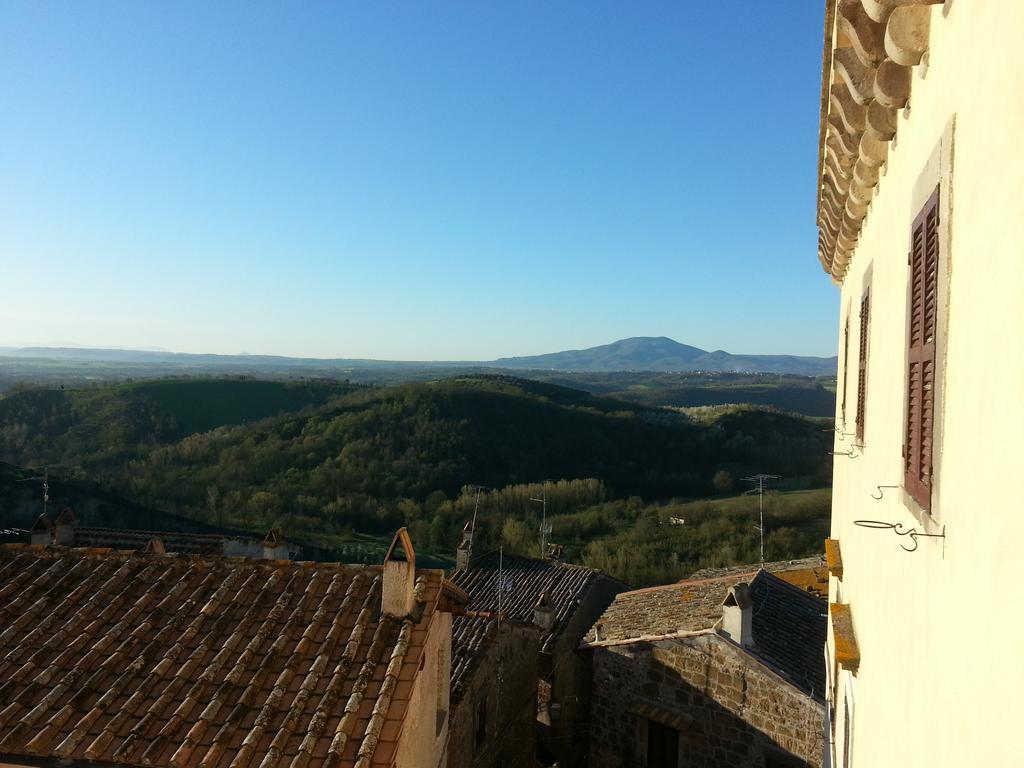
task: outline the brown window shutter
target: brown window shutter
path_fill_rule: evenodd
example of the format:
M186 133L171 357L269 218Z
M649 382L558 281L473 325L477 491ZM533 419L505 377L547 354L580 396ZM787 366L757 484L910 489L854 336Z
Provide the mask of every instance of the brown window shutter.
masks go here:
M905 467L905 487L914 499L926 509L930 507L932 483L932 461L935 400L934 395L935 383L939 252L938 237L938 206L939 192L938 187L914 221L911 237L911 286L909 310L907 400L904 455Z
M869 293L865 293L861 303L858 378L858 383L856 425L856 441L863 443L865 434L866 410L866 377L869 333L870 301Z
M845 432L846 418L847 373L849 353L849 316L847 316L844 328L844 346L843 351L842 374L841 413L841 420Z

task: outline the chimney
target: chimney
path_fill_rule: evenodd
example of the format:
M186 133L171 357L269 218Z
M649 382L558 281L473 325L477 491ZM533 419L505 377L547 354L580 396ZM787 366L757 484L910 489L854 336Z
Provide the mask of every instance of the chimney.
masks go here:
M279 530L273 527L267 534L262 542L263 552L263 559L272 560L290 560L288 544Z
M78 524L78 520L73 510L69 507L64 507L56 519L55 530L54 543L63 546L69 546L73 545L75 536L75 529Z
M551 602L549 591L546 588L540 595L537 602L534 607L534 623L544 631L549 631L553 628L555 616L554 608Z
M154 537L148 541L144 550L145 554L159 554L161 555L166 554L166 548L164 543L161 538Z
M723 619L721 628L723 633L736 643L744 647L748 647L753 644L752 629L752 603L748 584L740 582L731 587L722 605Z
M46 514L41 514L35 522L31 531L31 544L36 545L48 546L52 543L54 532L53 525Z
M414 612L416 599L414 590L416 575L415 552L407 530L404 526L397 531L384 559L382 581L382 613L397 618L404 618Z
M472 521L468 521L463 529L461 541L457 548L456 557L456 570L468 570L471 558L474 529Z

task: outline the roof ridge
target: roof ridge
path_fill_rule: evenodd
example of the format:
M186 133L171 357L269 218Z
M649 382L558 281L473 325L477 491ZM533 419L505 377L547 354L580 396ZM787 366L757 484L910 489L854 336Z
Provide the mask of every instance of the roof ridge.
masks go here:
M698 579L686 579L673 583L642 588L619 593L616 597L659 591L666 591L675 588L683 588L687 586L693 586L728 580L739 579L747 575L756 576L757 570L752 571L726 574L721 576Z

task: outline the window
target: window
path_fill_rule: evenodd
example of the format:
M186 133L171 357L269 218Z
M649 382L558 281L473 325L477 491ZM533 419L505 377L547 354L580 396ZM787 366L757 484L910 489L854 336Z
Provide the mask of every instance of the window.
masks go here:
M847 371L849 351L849 316L847 313L844 329L844 342L843 353L842 374L843 378L842 385L841 410L841 420L844 430L846 422L846 403L847 381Z
M647 759L646 764L648 768L677 768L679 759L679 733L674 729L654 721L649 720L647 724Z
M870 321L870 294L866 292L862 298L860 314L860 328L858 374L856 425L856 442L863 444L865 432L866 402L866 378Z
M487 701L486 696L478 703L475 735L474 748L477 749L483 744L487 736Z
M905 488L912 498L925 509L930 509L932 482L932 464L935 405L937 316L938 312L939 220L939 189L937 188L914 221L911 234L910 265L910 294L908 306L908 365L904 452Z
M447 657L445 644L441 642L437 650L437 665L434 678L436 682L436 736L440 736L444 725L447 719L448 687L445 681L449 673L449 665Z
M850 768L852 761L851 757L852 739L852 718L849 701L844 699L843 754L843 768Z

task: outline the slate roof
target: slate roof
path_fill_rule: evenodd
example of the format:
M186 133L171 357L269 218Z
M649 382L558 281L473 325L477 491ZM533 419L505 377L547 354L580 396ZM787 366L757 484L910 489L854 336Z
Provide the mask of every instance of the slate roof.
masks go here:
M823 699L825 688L825 665L823 652L827 634L827 601L803 590L766 571L761 571L750 585L750 596L753 602L752 626L753 652L803 690Z
M591 568L554 561L508 555L502 556L500 572L498 552L491 552L473 559L468 569L452 573L451 580L469 594L469 602L466 606L466 612L496 613L500 610L506 620L519 623L532 623L534 606L543 591L548 589L555 615L551 630L541 635L541 650L549 651L590 588L601 578L608 578ZM499 582L504 584L500 602L498 595Z
M681 633L712 631L722 618L722 603L732 586L741 582L749 583L753 609L752 622L753 646L746 649L806 692L821 696L824 690L825 665L823 651L827 629L827 601L765 570L730 569L729 575L703 579L691 579L672 584L620 593L596 623L600 639L592 632L587 635L587 644L649 640Z
M0 545L0 762L14 755L35 755L118 764L216 768L305 768L309 766L390 766L423 650L429 622L447 588L440 571L420 571L415 590L423 610L417 621L380 616L381 567L145 554L127 552Z

